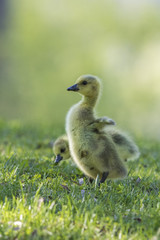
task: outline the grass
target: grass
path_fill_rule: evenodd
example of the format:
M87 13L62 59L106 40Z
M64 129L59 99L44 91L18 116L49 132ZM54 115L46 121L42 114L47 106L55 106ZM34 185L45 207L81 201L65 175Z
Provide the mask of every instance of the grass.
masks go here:
M123 180L113 181L108 181L99 188L93 183L89 185L87 180L79 170L73 165L66 161L55 167L51 143L56 137L63 132L63 129L54 130L54 127L34 126L24 126L17 122L11 122L7 123L1 120L0 125L0 231L0 239L96 239L160 239L160 165L160 153L159 144L155 142L147 142L143 140L138 141L141 151L141 156L138 161L128 163L129 174L127 178ZM80 184L80 178L83 178L83 184Z

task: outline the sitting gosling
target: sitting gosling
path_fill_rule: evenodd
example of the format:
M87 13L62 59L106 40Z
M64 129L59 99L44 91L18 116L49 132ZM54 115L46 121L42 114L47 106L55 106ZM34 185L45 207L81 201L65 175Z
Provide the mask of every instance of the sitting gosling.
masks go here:
M115 145L110 135L105 132L104 128L106 124L106 117L102 118L96 119L94 115L94 108L98 98L100 90L100 81L97 77L90 75L84 75L77 80L76 84L72 86L67 89L69 91L74 91L79 93L84 96L81 101L70 109L67 115L66 122L66 131L68 136L70 152L73 159L80 169L88 176L94 179L99 175L101 180L100 179L100 183L103 183L107 178L111 179L122 178L127 175L127 170L122 160L119 155Z
M70 154L69 150L68 139L66 135L64 135L60 137L54 142L53 149L53 150L56 156L55 163L59 163L61 160L70 158Z
M111 137L122 160L126 161L130 160L134 160L138 158L139 156L139 152L138 148L135 144L131 139L131 138L124 133L119 130L115 128L105 128L105 132L109 134L110 134ZM62 160L66 160L69 158L70 158L69 146L68 139L66 135L62 135L64 136L60 136L55 142L53 146L53 150L55 155L56 155L55 163L59 163Z

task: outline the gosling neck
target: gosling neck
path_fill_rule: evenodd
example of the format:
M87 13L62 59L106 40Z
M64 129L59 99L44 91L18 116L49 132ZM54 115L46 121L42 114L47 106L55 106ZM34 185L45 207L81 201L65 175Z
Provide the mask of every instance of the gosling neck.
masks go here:
M92 96L83 96L81 105L86 106L84 107L94 108L98 99L98 92L96 95Z

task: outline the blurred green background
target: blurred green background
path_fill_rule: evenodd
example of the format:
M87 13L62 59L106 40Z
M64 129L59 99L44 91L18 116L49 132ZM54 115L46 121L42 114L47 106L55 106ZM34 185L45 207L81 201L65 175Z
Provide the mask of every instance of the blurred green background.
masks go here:
M34 0L13 0L0 0L0 118L8 120L13 119L19 119L23 122L37 124L41 123L58 126L64 126L66 113L70 107L81 98L78 94L67 92L66 88L73 84L80 75L91 73L98 76L103 80L103 90L101 99L97 107L97 115L102 116L107 115L115 120L120 127L138 136L143 136L147 138L160 139L160 129L159 125L160 117L160 1L116 0L109 1L105 0L83 0L79 1L71 0Z

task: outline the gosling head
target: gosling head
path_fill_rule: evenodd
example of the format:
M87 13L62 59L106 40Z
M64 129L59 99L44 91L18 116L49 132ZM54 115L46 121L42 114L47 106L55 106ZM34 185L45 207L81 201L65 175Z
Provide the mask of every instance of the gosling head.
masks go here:
M63 137L59 137L55 142L53 148L54 154L56 155L55 162L56 163L58 164L60 161L65 160L70 158L70 155L68 142L67 140L62 138Z
M80 93L80 94L85 96L88 97L92 97L96 95L98 95L100 88L100 81L98 77L91 75L82 75L84 76L80 76L77 80L75 84L67 89L69 91L74 91Z

